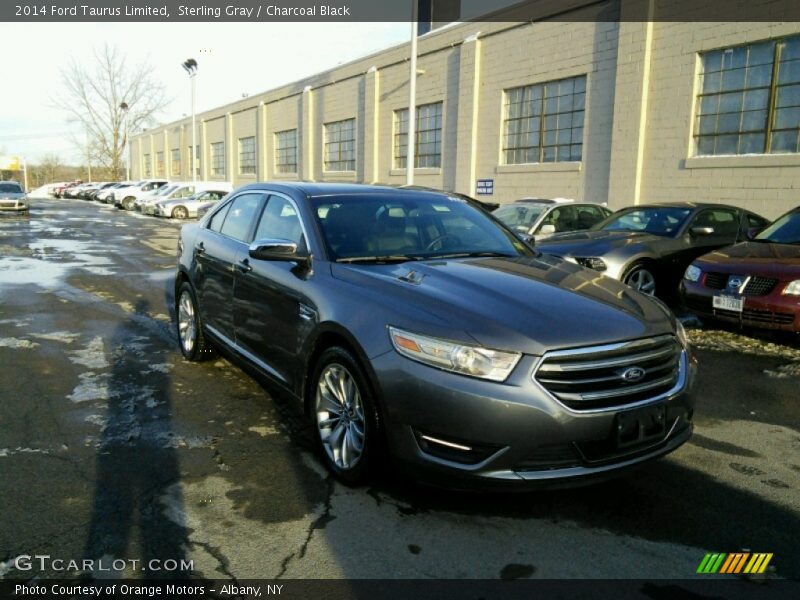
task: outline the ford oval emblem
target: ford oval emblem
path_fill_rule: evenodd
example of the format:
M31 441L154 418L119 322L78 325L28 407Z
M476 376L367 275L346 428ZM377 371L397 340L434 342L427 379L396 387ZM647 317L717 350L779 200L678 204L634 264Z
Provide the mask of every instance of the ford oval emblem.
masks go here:
M626 369L622 372L620 376L623 381L627 383L633 383L641 380L645 376L646 372L643 368L637 366L633 366Z

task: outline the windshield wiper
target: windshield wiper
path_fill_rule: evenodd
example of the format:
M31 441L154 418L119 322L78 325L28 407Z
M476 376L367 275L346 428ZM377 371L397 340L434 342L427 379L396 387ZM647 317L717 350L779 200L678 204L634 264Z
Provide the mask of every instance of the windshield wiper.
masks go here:
M335 261L339 263L397 263L420 260L423 257L407 255L386 255L384 256L363 256L340 258Z
M429 259L464 258L473 258L492 257L511 258L518 257L521 255L501 252L480 251L476 252L465 252L446 254L430 256Z

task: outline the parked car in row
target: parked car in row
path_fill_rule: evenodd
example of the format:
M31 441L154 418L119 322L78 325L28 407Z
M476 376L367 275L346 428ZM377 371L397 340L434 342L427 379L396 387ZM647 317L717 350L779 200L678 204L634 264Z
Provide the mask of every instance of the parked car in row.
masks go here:
M109 195L113 193L116 190L126 187L128 187L135 184L135 182L125 181L127 182L118 182L105 188L101 190L94 196L94 200L100 202L105 203Z
M558 256L595 270L629 285L642 293L667 297L675 291L686 268L694 259L710 251L748 239L769 224L768 220L747 210L727 205L686 202L632 206L615 212L588 231L553 235L535 246L543 253Z
M705 255L696 260L686 269L680 289L685 307L703 317L750 326L791 331L800 333L800 206L782 216L752 239Z
M196 182L174 182L170 184L171 189L167 192L163 194L149 196L138 199L135 203L135 208L145 214L153 215L157 215L157 210L156 205L163 202L182 201L192 196L198 192L214 189L218 189L225 190L226 193L232 191L233 187L231 183L227 182L217 182L200 181Z
M26 201L27 195L20 184L14 181L0 181L0 213L24 213L30 210Z
M178 219L197 218L199 209L209 208L232 191L232 186L228 185L221 189L209 189L204 191L200 191L186 198L177 199L173 198L169 198L161 200L155 203L153 215ZM214 188L222 188L223 186L215 185Z
M118 189L108 196L107 203L113 204L118 207L128 210L132 210L136 199L149 194L158 189L170 183L165 179L146 179L131 186Z
M540 241L557 233L580 231L589 229L610 215L612 211L605 207L594 203L578 203L573 200L560 198L554 199L524 198L513 203L500 206L492 214L528 241Z
M687 441L692 433L694 363L683 329L663 304L577 264L539 254L473 202L450 194L365 185L298 183L262 183L239 187L199 222L182 227L175 289L177 325L181 351L189 361L208 357L213 347L241 357L306 408L323 460L334 474L351 485L365 481L385 450L400 463L441 483L451 480L479 486L514 486L590 481L669 453Z

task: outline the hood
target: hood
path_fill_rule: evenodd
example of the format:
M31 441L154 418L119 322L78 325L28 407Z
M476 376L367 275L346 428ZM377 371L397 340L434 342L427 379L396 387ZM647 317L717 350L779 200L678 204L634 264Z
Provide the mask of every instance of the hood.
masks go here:
M745 242L720 249L703 256L694 263L705 271L767 276L794 279L800 278L800 245L762 242Z
M603 344L674 332L669 312L656 302L614 280L554 257L541 256L537 258L492 258L424 261L389 265L359 265L332 263L332 276L388 299L384 304L395 305L398 321L390 324L424 334L445 336L447 332L460 331L485 347L518 351L538 355L550 349ZM407 316L412 314L429 316L431 331L417 318Z
M647 233L626 231L602 230L600 231L587 231L557 234L536 243L537 249L548 254L582 256L602 256L617 248L634 244L643 245L660 242L666 238Z
M23 192L0 192L0 199L7 200L23 200L27 195Z

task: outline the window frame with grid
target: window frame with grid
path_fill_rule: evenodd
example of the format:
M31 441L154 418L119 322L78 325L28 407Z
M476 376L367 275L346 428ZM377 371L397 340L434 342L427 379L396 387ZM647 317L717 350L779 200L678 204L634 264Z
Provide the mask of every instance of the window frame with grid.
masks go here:
M417 106L415 112L415 141L414 168L441 168L441 157L443 102L439 101ZM394 125L393 146L394 168L401 169L407 168L408 148L408 118L409 112L408 107L394 110Z
M275 169L277 173L286 174L296 174L298 171L298 159L297 128L280 131L274 133L275 149ZM285 142L291 142L289 145Z
M165 151L158 151L156 154L156 177L163 177L166 175L165 168Z
M239 161L239 175L255 175L257 163L256 150L256 140L255 136L248 136L238 139ZM250 146L245 149L245 145Z
M182 164L181 163L181 155L180 148L172 148L171 151L171 176L175 177L179 177L181 173Z
M722 156L800 153L800 35L792 35L706 51L699 54L699 70L692 135L694 156Z
M224 141L211 143L209 146L210 158L210 174L213 176L225 176L225 145Z
M324 172L355 172L356 168L355 147L356 125L355 118L350 118L324 124L323 163Z
M566 78L511 88L504 90L504 105L502 143L502 163L506 165L533 164L556 162L582 162L582 156L587 78L586 74Z

